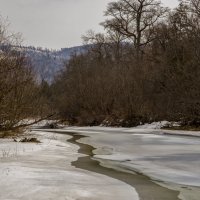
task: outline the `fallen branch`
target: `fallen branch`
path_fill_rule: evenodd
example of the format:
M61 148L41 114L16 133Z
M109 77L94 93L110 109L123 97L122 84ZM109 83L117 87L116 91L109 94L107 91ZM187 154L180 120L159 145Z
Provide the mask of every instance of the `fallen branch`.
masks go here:
M12 131L13 130L16 129L23 128L36 124L44 120L46 120L58 114L56 113L52 114L47 116L34 121L35 122L27 123L29 124L24 124L17 126L13 127Z
M27 127L38 123L44 120L46 120L58 114L59 113L56 113L46 116L34 121L34 122L23 124L17 126L9 127L4 128L6 127L1 127L0 130L1 131L5 132L10 131L14 131L18 129Z

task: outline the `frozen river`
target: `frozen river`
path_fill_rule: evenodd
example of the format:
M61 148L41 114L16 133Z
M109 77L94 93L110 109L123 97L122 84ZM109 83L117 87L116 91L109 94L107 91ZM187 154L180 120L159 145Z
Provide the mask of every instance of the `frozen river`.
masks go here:
M67 127L69 128L56 129L52 130L34 129L26 137L36 137L42 142L38 144L30 144L15 142L11 139L0 139L0 200L48 200L52 199L63 200L171 200L200 200L200 137L186 136L188 134L198 135L198 132L195 133L174 131L164 131L152 129L137 129L90 127ZM172 135L166 135L168 133Z
M88 144L96 148L93 152L93 159L98 160L102 166L133 174L135 172L143 174L151 178L153 182L168 189L176 191L179 193L178 198L192 200L192 199L199 200L200 198L200 137L188 136L170 135L162 134L162 131L148 130L143 131L135 129L130 130L117 128L68 128L63 131L78 133L89 137L85 137L79 140L80 143ZM167 199L167 195L162 191L163 197L162 199ZM152 196L152 200L157 198ZM146 191L146 185L143 191ZM148 188L151 188L150 183ZM137 192L137 186L135 186L136 190ZM142 190L140 186L140 193ZM158 190L157 193L159 195Z

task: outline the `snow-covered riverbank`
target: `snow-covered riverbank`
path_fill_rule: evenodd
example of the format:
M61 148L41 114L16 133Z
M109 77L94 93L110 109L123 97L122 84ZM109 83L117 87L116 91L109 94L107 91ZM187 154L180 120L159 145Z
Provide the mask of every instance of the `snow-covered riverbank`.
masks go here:
M52 199L61 200L75 200L79 199L90 200L100 200L104 199L109 200L116 200L114 199L122 200L131 199L138 200L138 196L134 188L118 180L92 172L75 168L71 166L71 162L77 160L80 155L77 151L79 147L75 145L66 142L66 140L70 138L70 136L38 131L31 132L43 143L39 144L31 144L17 143L10 139L0 139L0 200L48 200Z

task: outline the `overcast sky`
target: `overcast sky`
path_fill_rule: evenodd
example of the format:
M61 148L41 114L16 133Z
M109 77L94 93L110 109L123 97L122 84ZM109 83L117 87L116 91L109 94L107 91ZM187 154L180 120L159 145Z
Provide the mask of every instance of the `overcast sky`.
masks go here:
M7 16L11 24L11 29L17 32L21 32L23 35L25 45L31 45L51 48L58 49L64 47L68 47L80 45L82 44L81 37L87 30L92 29L96 31L101 31L102 29L98 24L104 20L103 11L105 11L107 3L114 0L0 0L0 14L5 18ZM177 0L162 0L165 6L173 7L177 5Z

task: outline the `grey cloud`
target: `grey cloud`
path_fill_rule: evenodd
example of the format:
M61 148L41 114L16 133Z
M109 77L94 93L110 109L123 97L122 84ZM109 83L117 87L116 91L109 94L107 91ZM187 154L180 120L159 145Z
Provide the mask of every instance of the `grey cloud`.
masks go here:
M27 44L52 48L58 48L70 46L79 45L82 43L81 39L81 35L85 33L89 29L93 29L97 31L102 30L98 23L104 20L103 12L106 8L107 3L113 0L0 0L0 12L4 17L8 17L12 25L12 29L18 32L22 33L25 39L24 43ZM163 0L164 3L168 5L174 6L177 2L176 0Z

